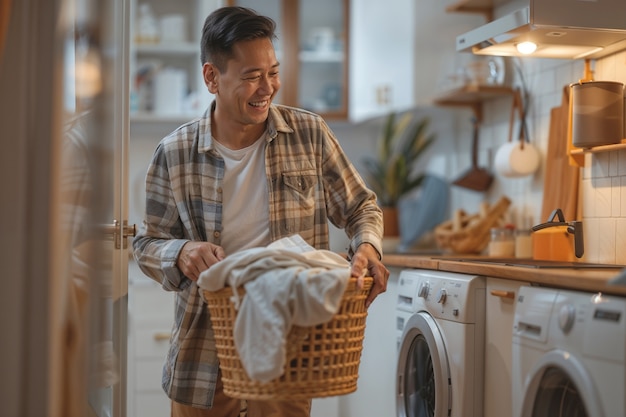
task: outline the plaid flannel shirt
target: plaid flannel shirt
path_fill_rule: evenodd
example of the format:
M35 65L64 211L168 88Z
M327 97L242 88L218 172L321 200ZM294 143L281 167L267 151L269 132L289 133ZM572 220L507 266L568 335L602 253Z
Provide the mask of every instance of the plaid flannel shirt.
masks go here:
M170 349L164 366L162 384L165 391L171 399L184 404L206 408L211 406L219 367L209 313L197 285L182 274L175 264L182 246L189 241L207 241L220 245L222 229L222 205L221 186L224 173L224 161L215 150L211 136L210 115L215 103L202 116L180 127L162 140L155 151L146 176L146 211L142 229L133 241L134 255L142 271L160 283L167 290L177 291ZM307 111L272 104L267 125L266 170L269 195L270 237L272 241L297 233L312 246L318 249L329 249L328 220L345 231L351 242L347 253L352 254L361 243L369 242L381 253L382 216L374 193L370 191L344 153L333 133L321 117Z

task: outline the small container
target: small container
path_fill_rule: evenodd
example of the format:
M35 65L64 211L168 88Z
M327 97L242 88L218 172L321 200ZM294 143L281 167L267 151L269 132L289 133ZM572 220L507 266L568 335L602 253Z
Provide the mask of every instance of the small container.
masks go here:
M150 4L146 3L141 3L139 6L139 15L137 19L135 41L139 43L155 43L159 42L160 35L159 28L159 24Z
M595 146L619 143L623 137L624 89L624 84L620 82L608 81L594 81L571 84L572 110L572 144L577 147L590 148Z
M510 228L490 228L491 236L488 248L488 254L492 257L511 257L515 256L515 241L514 230Z
M515 258L533 258L532 243L532 238L531 231L526 229L521 230L517 230L515 234Z

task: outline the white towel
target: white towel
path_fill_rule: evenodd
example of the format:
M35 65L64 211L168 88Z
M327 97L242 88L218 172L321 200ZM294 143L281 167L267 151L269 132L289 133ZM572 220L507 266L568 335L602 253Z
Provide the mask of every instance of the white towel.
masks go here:
M286 338L292 325L313 326L329 321L337 312L350 275L350 263L337 254L326 250L316 250L310 246L299 236L295 235L275 242L264 248L252 248L231 255L201 273L198 282L200 289L215 291L229 285L234 289L243 284L247 295L240 301L235 290L233 297L238 312L234 327L234 341L243 366L250 378L262 382L268 382L282 375L286 364Z

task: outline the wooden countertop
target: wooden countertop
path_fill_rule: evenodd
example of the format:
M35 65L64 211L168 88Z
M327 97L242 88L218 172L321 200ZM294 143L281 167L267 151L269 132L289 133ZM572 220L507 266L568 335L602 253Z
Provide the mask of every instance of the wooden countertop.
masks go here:
M384 254L383 262L387 267L406 268L418 268L471 274L515 280L524 281L539 285L568 289L619 295L626 295L626 285L613 285L608 283L622 271L617 268L587 268L583 269L563 268L547 268L519 267L497 264L472 262L472 258L478 260L485 257L468 256L467 258L458 255L449 257L441 256L404 254Z

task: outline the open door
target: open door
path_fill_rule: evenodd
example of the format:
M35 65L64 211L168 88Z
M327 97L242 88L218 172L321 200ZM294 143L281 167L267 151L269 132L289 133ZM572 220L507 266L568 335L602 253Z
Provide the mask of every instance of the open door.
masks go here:
M0 220L4 291L0 293L3 362L0 371L4 380L0 396L3 416L38 417L122 417L126 415L125 401L127 252L124 241L134 229L127 225L127 195L128 95L128 0L4 0L0 3L2 42L0 53L0 177L4 178Z
M59 335L55 368L56 383L51 388L59 391L57 409L62 417L75 416L126 417L126 395L128 243L128 237L134 235L134 225L127 225L128 213L128 82L129 8L127 0L62 0L59 18L60 36L63 40L62 82L63 100L61 119L60 151L58 161L58 242L64 242L59 246L56 258L62 260L59 278L61 284L52 304L59 315Z

